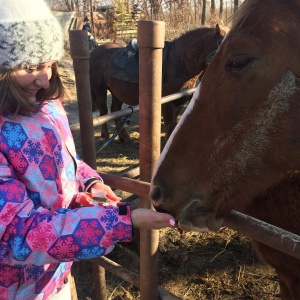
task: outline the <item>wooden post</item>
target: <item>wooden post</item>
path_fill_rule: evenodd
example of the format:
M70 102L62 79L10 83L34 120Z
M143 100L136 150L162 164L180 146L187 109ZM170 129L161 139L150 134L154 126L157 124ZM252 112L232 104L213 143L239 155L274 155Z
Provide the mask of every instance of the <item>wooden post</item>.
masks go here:
M93 121L92 106L89 71L89 57L90 59L87 34L86 30L73 30L69 31L71 58L72 56L75 76L77 93L79 114L81 137L83 160L94 169L97 170ZM95 287L94 287L97 300L106 300L107 296L105 277L105 269L97 265L92 260L93 266L93 272Z
M162 48L164 47L165 31L165 23L161 21L138 21L138 28L139 66L139 92L140 120L139 126L140 134L140 180L149 182L156 162L160 154L160 139L161 117L161 98L162 92L161 88L162 78ZM140 230L140 254L141 258L140 267L140 282L141 300L151 300L158 299L158 266L157 255L159 235L158 230ZM141 197L140 207L152 208L150 200L146 197Z

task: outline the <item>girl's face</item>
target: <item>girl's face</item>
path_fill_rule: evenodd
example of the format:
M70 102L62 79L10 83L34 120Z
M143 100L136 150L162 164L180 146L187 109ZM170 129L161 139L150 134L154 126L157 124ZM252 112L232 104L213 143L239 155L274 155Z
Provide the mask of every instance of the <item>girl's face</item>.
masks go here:
M21 87L23 91L30 101L36 102L36 96L37 92L41 89L47 89L51 83L49 81L52 75L52 68L54 61L48 62L36 65L31 65L26 68L20 68L15 70L16 78Z

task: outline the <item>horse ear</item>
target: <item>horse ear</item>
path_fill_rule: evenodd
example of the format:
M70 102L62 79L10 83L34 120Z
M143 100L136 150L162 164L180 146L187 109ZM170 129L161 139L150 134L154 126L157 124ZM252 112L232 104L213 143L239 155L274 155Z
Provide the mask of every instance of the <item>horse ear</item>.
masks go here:
M217 22L216 27L216 34L218 37L221 33L219 24Z

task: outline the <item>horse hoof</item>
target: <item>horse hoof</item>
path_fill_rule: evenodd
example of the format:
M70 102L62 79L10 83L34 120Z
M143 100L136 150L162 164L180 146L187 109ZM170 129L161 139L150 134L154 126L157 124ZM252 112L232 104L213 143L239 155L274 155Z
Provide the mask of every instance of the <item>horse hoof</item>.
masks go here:
M131 144L131 141L130 137L119 137L119 141L124 144Z
M130 138L128 139L119 139L119 141L123 144L130 144L131 143L131 139Z
M101 135L101 140L103 141L107 141L109 139L109 135Z

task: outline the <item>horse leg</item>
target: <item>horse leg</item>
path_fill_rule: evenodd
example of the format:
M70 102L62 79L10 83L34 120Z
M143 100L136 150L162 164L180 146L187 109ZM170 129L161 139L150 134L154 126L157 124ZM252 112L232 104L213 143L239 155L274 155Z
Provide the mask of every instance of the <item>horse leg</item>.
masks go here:
M278 274L277 272L277 274L279 278L280 295L282 300L293 300L293 299L288 288L283 280L281 280Z
M298 279L290 276L287 275L289 274L284 274L277 270L276 271L276 272L278 276L280 288L280 292L281 298L283 300L294 300L299 299L300 295L300 283Z
M170 102L162 105L162 114L164 123L165 131L165 140L166 142L169 138L176 125L176 121L175 108L174 104L171 102Z
M174 120L174 126L173 131L176 126L178 122L179 115L184 105L185 104L177 104L179 105L175 105ZM186 103L189 99L188 97L187 100L185 101Z
M119 118L115 120L116 129L119 133L119 140L123 143L129 143L130 141L130 137L125 128L122 128L123 126L120 121L122 120ZM111 112L114 113L112 112L120 111L122 108L122 102L112 94Z
M100 88L97 92L97 97L96 95L92 93L92 97L93 103L97 103L100 115L101 116L108 114L107 101L107 89L105 88L101 89ZM107 123L105 123L101 125L101 138L106 141L107 140L109 139L109 133Z
M252 241L253 245L255 249L263 260L274 268L277 274L279 282L281 299L284 300L293 300L300 299L300 274L299 276L300 265L298 260L286 254L281 252L261 243L256 241Z

